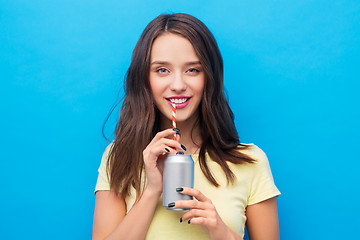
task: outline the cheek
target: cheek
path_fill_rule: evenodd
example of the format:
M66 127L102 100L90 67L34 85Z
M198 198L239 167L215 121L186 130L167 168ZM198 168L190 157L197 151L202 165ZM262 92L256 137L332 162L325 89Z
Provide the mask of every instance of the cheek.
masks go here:
M152 88L152 92L153 98L155 102L155 103L159 102L159 98L161 97L161 94L158 88L154 87L156 88Z
M193 89L195 90L198 95L200 95L200 97L202 97L205 85L205 81L206 80L202 79L201 80L197 82Z
M155 100L158 95L159 95L160 91L160 87L158 83L159 82L154 79L150 77L150 84L151 90L154 98Z
M154 104L160 109L162 108L164 99L163 100L163 95L164 91L163 86L162 86L158 84L153 84L149 83L151 84L151 88L153 100Z

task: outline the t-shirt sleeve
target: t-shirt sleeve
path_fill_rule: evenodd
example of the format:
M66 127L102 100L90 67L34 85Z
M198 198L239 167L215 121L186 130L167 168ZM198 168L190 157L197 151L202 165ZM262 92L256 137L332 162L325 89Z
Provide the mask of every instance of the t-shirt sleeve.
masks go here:
M271 171L268 159L265 153L258 147L254 145L254 154L255 155L251 154L256 161L254 164L253 173L253 178L251 183L250 192L248 199L248 205L252 205L268 199L274 197L278 196L281 194L275 185Z
M107 175L107 166L109 153L112 145L111 143L110 145L108 145L104 152L102 157L100 166L98 170L98 177L94 193L95 193L100 190L110 190L110 186L109 179Z

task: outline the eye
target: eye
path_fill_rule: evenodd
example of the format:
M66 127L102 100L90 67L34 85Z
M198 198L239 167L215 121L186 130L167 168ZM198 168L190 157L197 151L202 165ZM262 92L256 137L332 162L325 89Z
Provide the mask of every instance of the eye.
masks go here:
M199 72L201 71L195 68L191 68L186 71L193 74L195 74Z
M168 72L168 70L164 68L160 68L155 71L161 74L164 74Z

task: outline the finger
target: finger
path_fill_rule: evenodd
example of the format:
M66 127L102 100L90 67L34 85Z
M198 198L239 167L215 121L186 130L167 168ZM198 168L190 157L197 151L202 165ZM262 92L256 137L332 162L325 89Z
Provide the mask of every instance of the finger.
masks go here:
M158 144L152 148L154 153L157 157L163 156L169 154L176 154L176 150L173 149L172 144L160 143Z
M150 155L148 156L152 156L159 157L160 155L171 154L176 154L176 150L175 150L172 148L179 149L181 148L181 144L174 140L169 139L165 138L160 139L156 141L155 137L150 144L146 147L145 152L146 153Z
M150 164L149 166L155 166L157 165L157 161L160 156L163 156L167 154L177 154L175 153L177 152L167 145L158 141L156 144L149 145L144 151L144 162ZM177 142L175 141L174 141L175 143Z
M161 143L165 145L169 148L173 149L175 152L170 154L174 154L178 151L183 151L184 148L182 146L178 141L166 138L164 138L160 140Z
M198 200L178 200L180 201L176 201L175 204L174 208L178 208L193 209L204 209L206 208L205 203L197 201Z
M171 153L171 148L169 148L166 146L165 146L161 154L160 156L159 154L159 157L164 156L170 153Z
M184 190L178 192L180 192L180 193L189 195L194 197L198 200L202 202L211 202L210 199L209 199L203 194L198 190L193 188L183 187L181 188Z
M180 131L177 131L176 134L176 138L179 143L180 143L181 136Z
M181 147L181 144L179 143L175 140L166 138L163 138L158 141L166 145L173 147Z
M193 218L187 222L189 223L187 224L200 225L207 225L207 218L202 217L198 217L197 218Z
M182 220L185 221L189 220L190 219L198 217L202 217L206 218L209 217L209 213L205 210L199 209L192 209L188 211L182 215Z
M162 138L164 138L170 136L174 134L174 130L171 128L164 130L159 132L156 134L151 142L155 142Z
M181 136L180 129L176 128L173 129L173 130L175 133L177 141L178 140L179 140Z

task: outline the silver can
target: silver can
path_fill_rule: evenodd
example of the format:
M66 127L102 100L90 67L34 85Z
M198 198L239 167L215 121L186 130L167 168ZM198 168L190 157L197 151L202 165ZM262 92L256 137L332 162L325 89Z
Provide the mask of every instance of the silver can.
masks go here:
M188 187L193 188L194 176L194 162L191 155L182 155L178 154L176 155L167 155L164 163L163 184L163 206L170 210L187 210L189 209L177 208L169 208L167 204L181 200L192 200L192 196L187 195L176 192L176 188L183 187Z

